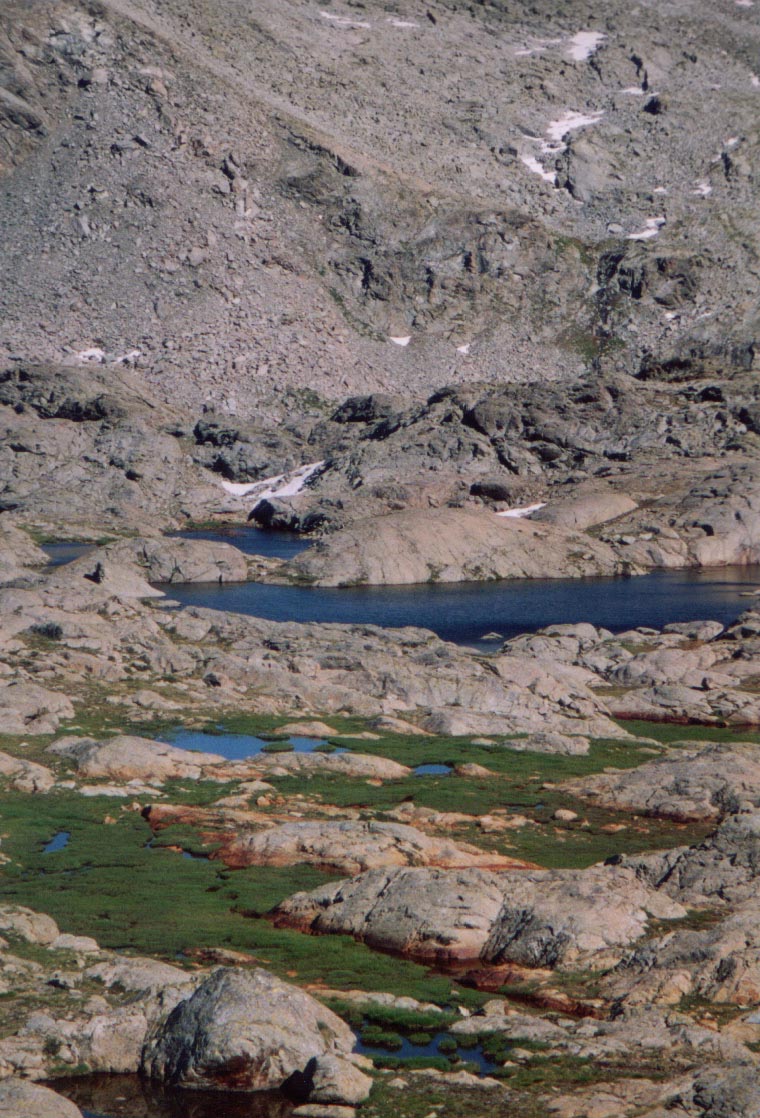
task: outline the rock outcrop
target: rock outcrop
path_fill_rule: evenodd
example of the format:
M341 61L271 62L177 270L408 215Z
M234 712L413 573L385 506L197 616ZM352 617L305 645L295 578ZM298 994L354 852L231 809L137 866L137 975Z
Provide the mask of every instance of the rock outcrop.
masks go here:
M82 1118L79 1108L62 1096L41 1085L17 1078L0 1081L0 1117L5 1118L22 1118L26 1116L37 1118Z
M246 973L221 967L204 980L187 1000L182 1001L146 1042L142 1058L142 1073L176 1086L249 1091L281 1087L325 1056L348 1061L354 1045L354 1035L343 1021L298 988L285 984L261 968ZM364 1095L368 1094L370 1080L366 1080Z
M629 573L631 568L619 562L611 548L573 531L525 521L502 519L486 512L458 509L401 511L351 525L291 560L284 570L290 577L318 585L333 586L450 582L515 578L578 577Z
M601 807L684 821L717 819L738 809L740 805L757 805L760 800L760 747L749 743L714 744L686 743L664 756L631 770L609 771L562 784L563 789L570 794Z
M224 758L216 754L187 751L164 743L128 735L118 735L103 742L88 738L68 737L59 740L49 747L49 752L71 761L82 777L100 779L162 781L175 778L198 779L205 770L224 763Z
M352 879L293 896L278 906L274 913L276 922L314 933L348 933L371 946L427 961L481 960L491 963L511 962L530 967L551 966L580 961L633 942L645 933L649 916L676 919L686 914L684 908L637 879L635 872L610 867L596 867L583 871L529 871L497 874L476 870L405 869L369 872Z

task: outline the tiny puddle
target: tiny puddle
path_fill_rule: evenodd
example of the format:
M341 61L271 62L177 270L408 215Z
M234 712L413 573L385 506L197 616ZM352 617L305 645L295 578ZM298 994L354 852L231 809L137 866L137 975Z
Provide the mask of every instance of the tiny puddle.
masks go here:
M325 739L317 739L295 736L279 741L270 741L251 735L222 732L212 733L180 728L168 732L158 739L184 750L218 754L231 761L244 760L262 753L271 754L295 752L300 753L322 752L343 753L348 751L344 748L332 748Z
M53 836L43 847L42 853L49 854L57 852L64 849L68 845L71 835L70 831L60 831Z
M452 767L446 764L432 763L422 764L414 768L413 773L416 776L426 776L431 775L446 776L450 775L452 771Z

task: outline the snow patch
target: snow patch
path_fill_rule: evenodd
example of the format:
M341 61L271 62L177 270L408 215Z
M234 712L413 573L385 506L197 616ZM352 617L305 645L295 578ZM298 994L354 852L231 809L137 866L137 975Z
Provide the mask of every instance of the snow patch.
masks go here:
M712 192L712 186L708 183L703 181L698 183L691 193L696 196L705 197L709 196Z
M301 491L309 479L325 465L324 460L316 463L305 465L290 473L276 476L250 483L235 483L225 480L221 482L222 487L231 495L240 497L249 496L255 496L258 501L265 499L295 496Z
M666 219L663 215L658 217L650 218L646 219L644 229L628 235L626 239L640 241L650 239L658 235L660 228L666 223Z
M568 51L569 57L575 61L583 61L592 56L606 37L605 34L592 31L581 31L572 37L568 44Z
M604 114L602 111L589 114L585 114L570 110L557 120L550 122L546 130L547 136L556 143L560 143L567 132L575 130L598 123ZM545 147L544 150L554 150Z
M503 511L498 512L494 515L504 518L524 518L546 506L546 502L539 502L526 507L518 508L513 508Z
M470 351L470 343L467 343L456 347L457 352L463 355L468 355Z
M405 336L401 337L397 336L390 336L389 340L394 344L401 347L407 347L411 340L411 336Z
M590 126L599 122L604 115L602 111L586 114L569 109L562 117L548 124L546 131L549 141L543 140L537 137L526 135L526 139L539 144L541 153L549 155L557 155L566 150L566 145L563 140L564 136L571 131ZM536 157L530 154L522 154L519 159L531 172L537 174L545 181L557 187L557 178L555 172L546 170Z
M556 186L557 182L557 177L555 173L547 171L538 161L535 156L523 154L520 157L521 162L532 172L539 175L543 180Z
M92 347L78 352L74 354L75 359L84 363L104 363L106 359L106 353L102 348L96 347Z
M760 87L760 76L753 74L751 77L751 85L756 88Z
M643 96L645 91L641 88L637 86L632 86L621 89L619 93L634 96Z
M753 0L735 0L735 5L741 7L746 8L750 8L754 6Z
M371 25L367 22L357 21L350 18L340 16L320 10L320 16L325 19L333 23L337 26L358 28L371 29Z
M142 352L138 349L133 349L115 359L114 364L125 364L135 362L140 356Z
M389 22L394 27L402 29L412 29L417 28L421 25L413 21L408 21L392 18L388 18L387 22Z

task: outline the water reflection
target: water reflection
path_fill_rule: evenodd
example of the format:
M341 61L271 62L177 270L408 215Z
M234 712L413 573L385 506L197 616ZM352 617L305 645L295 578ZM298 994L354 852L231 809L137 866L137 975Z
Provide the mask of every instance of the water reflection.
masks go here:
M75 1103L82 1111L85 1118L289 1118L295 1105L278 1092L238 1093L169 1089L134 1076L112 1075L96 1075L52 1081L49 1086Z

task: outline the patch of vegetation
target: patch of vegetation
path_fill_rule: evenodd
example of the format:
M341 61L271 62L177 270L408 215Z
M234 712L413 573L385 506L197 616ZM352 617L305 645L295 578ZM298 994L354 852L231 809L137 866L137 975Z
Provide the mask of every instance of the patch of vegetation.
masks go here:
M313 937L273 926L263 915L292 892L313 888L330 879L311 866L259 867L230 872L216 862L187 859L172 851L147 846L152 832L140 815L110 798L85 798L68 791L42 796L0 794L0 826L5 854L12 860L0 870L0 899L51 914L65 932L93 936L104 948L130 949L178 963L184 952L201 947L222 947L247 952L278 975L303 983L324 984L332 988L391 992L445 1005L456 999L475 1005L483 997L464 990L454 990L448 976L429 973L425 967L372 951L347 936ZM208 801L224 793L220 786L187 783L169 788L172 802ZM42 854L42 847L62 829L72 833L68 846L53 854Z
M700 724L683 724L645 721L639 720L617 720L622 727L637 736L651 738L665 745L677 745L683 742L749 742L760 745L760 731L739 727L731 727Z
M446 1030L459 1018L455 1012L438 1012L422 1010L412 1010L369 1003L358 1004L337 999L332 999L325 1003L336 1013L354 1027L361 1027L364 1022L409 1036L416 1032L441 1032Z

